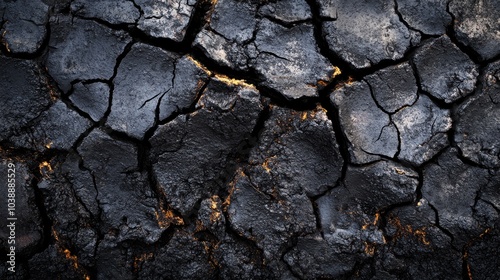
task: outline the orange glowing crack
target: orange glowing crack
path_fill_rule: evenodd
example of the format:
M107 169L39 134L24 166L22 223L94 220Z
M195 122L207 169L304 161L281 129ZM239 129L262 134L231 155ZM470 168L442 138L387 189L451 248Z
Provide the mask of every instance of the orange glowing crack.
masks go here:
M245 80L239 80L231 78L225 75L219 74L215 74L214 77L218 80L228 85L233 86L238 86L250 88L256 90L255 86L246 82Z
M155 215L158 222L159 227L162 228L166 228L170 226L171 224L180 225L184 225L184 220L180 217L176 216L172 210L165 210L163 209L159 212L155 210Z
M213 196L211 199L211 206L212 212L210 216L210 222L214 223L219 220L220 220L221 214L219 210L218 204L215 199L216 197L217 196Z
M417 240L427 246L431 245L431 243L427 238L426 227L422 227L414 230L411 225L402 226L401 222L398 218L390 219L390 223L395 226L396 226L397 230L396 236L394 237L398 238L404 236L412 235L418 238L417 239Z
M332 75L332 78L334 78L342 73L339 67L335 66L333 67L334 71Z
M49 143L45 144L45 147L48 149L50 149L53 144L53 143L51 140Z
M208 75L212 75L212 72L208 69L202 64L191 56L189 55L185 56L196 66L202 70Z

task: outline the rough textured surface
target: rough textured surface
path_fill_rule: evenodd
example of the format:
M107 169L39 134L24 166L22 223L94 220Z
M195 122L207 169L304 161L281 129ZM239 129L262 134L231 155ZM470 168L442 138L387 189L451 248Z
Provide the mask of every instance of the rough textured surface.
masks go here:
M497 2L493 0L473 1L475 0L452 0L449 5L449 10L455 19L454 28L455 34L458 40L463 44L473 49L479 56L480 60L485 60L493 58L500 54L500 26L499 22L500 14L500 8Z
M101 0L93 1L91 2L82 0L71 1L71 10L76 16L87 18L96 18L112 24L124 24L122 23L130 24L134 23L140 18L140 10L135 5L133 1L123 1Z
M410 27L422 32L422 33L432 35L440 35L445 33L447 26L451 23L452 19L451 15L447 11L447 5L448 1L444 0L396 0L398 7L398 11L401 15L403 19Z
M396 153L398 149L398 133L388 114L378 108L372 97L370 88L366 82L362 81L352 83L333 92L330 98L332 102L339 110L340 123L348 141L349 152L353 163L364 163L378 159L382 156L393 157Z
M377 228L380 217L379 211L392 204L414 201L414 193L418 184L416 172L391 162L381 161L365 167L348 167L345 185L334 189L315 201L319 213L320 233L299 238L295 247L285 255L285 260L296 274L304 279L331 278L345 277L353 270L357 262L362 262L374 255L377 247L386 243L383 232Z
M179 42L183 40L194 8L195 1L191 0L168 0L164 1L142 0L137 0L132 3L138 6L141 11L141 15L137 27L148 35L153 37L170 39Z
M428 92L433 96L446 102L450 103L469 94L474 90L477 76L478 76L477 66L463 53L456 47L446 35L443 36L428 43L421 47L416 53L413 59L421 84L422 90Z
M262 74L267 80L263 83L281 92L288 98L293 99L305 96L317 96L316 86L322 81L327 82L334 71L333 67L328 63L326 59L319 54L317 48L314 44L313 29L311 25L302 25L289 29L277 25L263 19L257 33L254 45L258 53L255 59L257 73ZM286 44L274 40L278 36L282 38L288 38Z
M371 88L373 96L378 105L385 111L389 113L393 113L405 106L411 106L417 99L417 92L418 88L414 74L410 64L405 63L394 66L388 67L378 71L373 74L366 77L366 80Z
M272 185L279 185L286 189L296 188L303 189L308 196L317 196L326 191L329 187L334 186L340 177L343 162L331 123L322 107L311 111L298 112L277 107L273 107L264 129L261 133L259 142L255 149L250 152L249 163L255 167L250 173L260 179L253 179L264 182L268 189Z
M269 2L263 5L259 11L260 14L277 20L286 23L293 23L308 20L312 18L311 11L305 0L288 0L284 1Z
M181 279L210 279L215 277L215 269L211 265L209 261L209 254L205 249L205 242L200 241L188 233L177 231L170 241L169 245L160 249L155 255L154 259L144 263L139 277L144 279L153 277L154 278Z
M469 265L467 265L467 268L470 273L471 277L479 279L493 279L498 278L500 275L496 270L487 269L490 267L495 267L499 265L499 261L498 258L494 258L486 257L493 255L497 253L499 249L500 239L499 241L498 223L494 229L485 231L478 239L474 240L470 247L469 246L468 257Z
M45 198L44 204L46 207L47 215L54 223L51 228L52 233L59 241L60 251L68 250L74 248L71 254L78 255L79 261L82 265L89 266L95 265L95 253L99 232L95 227L96 225L95 218L101 214L97 198L98 192L93 183L93 177L90 171L80 169L79 162L81 159L76 153L72 153L64 158L58 158L41 166L41 170L45 175L38 185ZM78 233L71 229L78 228ZM55 171L53 174L51 170Z
M175 113L191 107L197 97L199 97L201 91L208 81L206 69L201 69L197 62L188 56L184 56L176 61L174 75L171 88L162 96L158 106L159 114L159 120L163 121Z
M441 150L448 145L447 131L451 129L452 122L449 110L439 108L430 98L424 95L420 95L418 100L411 106L403 109L394 114L393 119L394 123L398 129L401 141L400 146L400 151L398 158L404 161L419 165L430 159Z
M158 202L154 194L148 187L148 177L142 172L138 171L137 150L132 144L115 141L101 130L94 130L86 137L77 151L81 155L84 167L92 172L94 178L93 180L97 194L96 198L101 212L102 223L99 230L118 242L130 239L151 243L157 241L164 229L164 225L159 217L162 209L157 209Z
M447 279L459 279L463 276L468 277L467 272L462 270L463 259L460 251L451 246L452 238L442 230L436 218L436 213L425 199L420 199L416 205L406 206L392 210L387 215L386 237L387 243L386 247L378 252L378 259L376 262L376 269L382 276L378 279L416 279L420 278Z
M228 208L228 219L233 229L241 235L254 241L259 248L263 250L263 256L271 261L277 261L286 248L292 241L292 237L296 236L302 233L312 233L315 228L313 209L309 199L300 190L295 190L296 193L290 193L280 185L276 186L274 197L268 193L261 190L262 186L258 183L252 182L252 177L247 177L244 173L237 176L236 180L232 182L234 189L229 198L231 202Z
M492 206L484 202L480 195L482 190L486 188L491 184L498 188L498 179L490 175L488 170L463 164L457 156L457 151L454 149L450 149L440 156L436 164L429 165L424 171L424 179L422 189L422 194L436 210L441 226L447 229L454 237L453 241L458 247L462 247L475 236L478 236L487 229L495 226L495 220L498 220L498 213L492 209ZM500 198L497 194L491 194L490 199L496 200ZM455 202L450 206L450 200Z
M74 90L69 99L77 108L88 114L93 121L97 122L103 118L108 108L108 104L107 100L109 100L110 90L109 86L105 83L99 82L87 83L81 83L74 84L73 89Z
M47 108L51 102L51 100L45 79L40 75L41 71L39 66L31 61L26 61L0 56L0 67L3 71L0 71L0 92L1 98L6 101L1 103L0 108L1 112L0 117L0 122L1 126L0 133L0 140L5 140L15 132L27 125L31 121L39 116L43 110Z
M49 40L49 49L47 57L46 66L50 74L58 84L60 89L66 92L71 88L72 82L79 80L104 79L108 79L112 77L117 58L123 51L130 39L124 32L114 31L92 21L74 19L64 16L56 16L51 19L51 36Z
M181 115L170 122L160 127L150 140L152 147L153 169L160 186L164 191L170 204L185 216L190 212L199 199L218 192L223 183L220 179L225 177L225 170L229 165L238 152L239 147L248 139L255 125L262 106L258 93L255 89L244 84L238 85L227 84L215 78L209 83L202 97L196 106L198 110L188 115ZM164 170L171 170L166 174ZM191 176L198 173L200 176Z
M297 99L303 97L318 96L318 87L321 88L334 77L335 69L319 52L319 48L315 44L312 24L306 23L285 27L266 18L257 21L254 17L256 7L249 4L240 4L236 1L230 0L218 1L209 23L204 31L200 32L195 41L195 46L199 48L210 58L225 66L245 70L253 69L263 82L263 85L278 91L288 99ZM241 19L236 26L229 23L237 16ZM227 1L231 3L226 6L222 6ZM234 33L234 28L238 28L238 32ZM266 8L262 8L265 15ZM281 40L275 40L278 36Z
M499 140L500 132L499 120L500 114L500 63L497 62L491 65L481 79L482 89L478 94L465 102L458 110L458 117L457 126L455 136L455 140L460 148L464 156L477 163L489 167L500 167L500 144Z
M41 1L17 0L19 1L6 1L0 5L0 10L2 12L2 21L3 25L0 31L0 39L3 46L9 53L20 54L33 54L40 50L43 42L46 38L47 32L47 26L49 11L49 6Z
M376 64L384 60L394 60L402 58L409 47L411 42L411 33L399 19L395 11L393 2L387 1L339 0L332 3L328 4L330 9L335 9L335 21L324 21L323 26L326 39L330 47L334 52L354 68L365 68ZM320 2L330 2L326 0Z
M39 118L34 121L31 127L24 129L17 133L10 139L15 146L41 151L45 149L54 149L67 150L71 148L75 142L91 125L90 121L81 116L76 112L67 107L63 102L59 101L51 106L48 110L40 114Z
M0 193L0 279L98 279L280 279L372 279L500 279L498 268L500 213L500 66L498 51L498 6L494 0L393 0L269 0L161 0L45 0L41 1L9 0L0 2ZM4 225L15 221L15 232Z
M121 131L139 139L143 138L146 131L154 125L157 107L160 99L167 94L172 87L175 67L176 56L159 48L143 44L135 44L119 65L116 77L114 80L115 87L113 93L113 99L111 108L111 112L107 120L107 124L112 128L118 131Z

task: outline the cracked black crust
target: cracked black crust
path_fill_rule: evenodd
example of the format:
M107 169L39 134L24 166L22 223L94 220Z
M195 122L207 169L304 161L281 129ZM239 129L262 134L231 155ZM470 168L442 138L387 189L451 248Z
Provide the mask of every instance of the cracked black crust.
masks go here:
M498 27L491 25L500 12L491 0L480 5L471 0L384 1L264 0L177 0L159 2L143 0L109 1L68 0L0 2L0 96L5 102L0 105L0 166L5 178L7 163L15 162L21 179L17 184L20 217L17 274L6 271L6 234L0 231L0 278L13 279L500 279L497 269L499 245L500 177L500 73Z

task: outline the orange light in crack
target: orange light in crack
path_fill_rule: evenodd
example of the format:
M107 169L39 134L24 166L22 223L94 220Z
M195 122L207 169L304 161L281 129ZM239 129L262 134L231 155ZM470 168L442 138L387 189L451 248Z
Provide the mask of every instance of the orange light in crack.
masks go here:
M417 238L417 240L427 246L431 245L431 243L427 238L427 236L426 227L422 227L415 230L413 229L411 225L401 226L401 222L398 218L390 219L390 223L395 226L396 226L397 229L396 238L401 238L399 237L405 236L412 235Z
M225 75L219 74L215 74L214 77L220 81L228 85L233 86L237 86L246 87L250 88L255 89L255 87L244 80L239 80L231 78Z
M155 215L158 222L159 227L162 228L166 228L170 226L170 224L180 225L184 225L184 220L180 217L176 216L172 210L165 210L163 209L159 212L155 210Z
M53 171L53 170L49 162L45 161L44 161L39 164L39 170L40 174L41 174L46 177L49 175L47 174Z
M335 66L334 65L333 70L334 70L332 74L332 78L334 78L342 73L339 67Z
M375 218L373 222L373 225L377 225L377 224L380 219L380 213L377 212L375 215Z
M263 169L268 173L272 172L271 171L271 168L269 166L269 161L275 158L277 156L273 156L269 158L266 158L262 164Z
M73 267L76 269L78 269L78 260L76 256L72 255L70 251L68 249L64 249L63 252L65 256L65 258L69 260L73 263Z
M187 55L186 58L192 62L197 67L204 71L207 75L211 75L212 74L210 70L209 70L202 64L191 56L189 55Z
M301 116L301 120L306 120L308 115L307 112L303 112Z
M218 205L215 199L216 196L215 196L211 198L211 206L210 206L212 211L210 217L210 222L214 223L219 220L220 220L221 214L219 210Z
M367 255L373 256L375 252L375 248L376 250L375 244L370 243L365 241L364 244L365 244L365 248L364 250Z
M53 143L51 140L50 143L49 141L46 145L45 143L45 148L50 149L52 147Z
M54 239L56 242L56 243L59 242L59 236L56 230L52 227L52 232Z

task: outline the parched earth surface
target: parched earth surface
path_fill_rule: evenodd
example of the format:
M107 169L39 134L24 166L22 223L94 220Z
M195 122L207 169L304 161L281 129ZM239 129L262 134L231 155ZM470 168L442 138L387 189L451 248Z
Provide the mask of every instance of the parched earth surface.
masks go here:
M127 0L1 0L0 5L0 157L1 279L500 279L500 6L496 0ZM9 163L16 166L16 273L9 272L7 216L7 178Z

